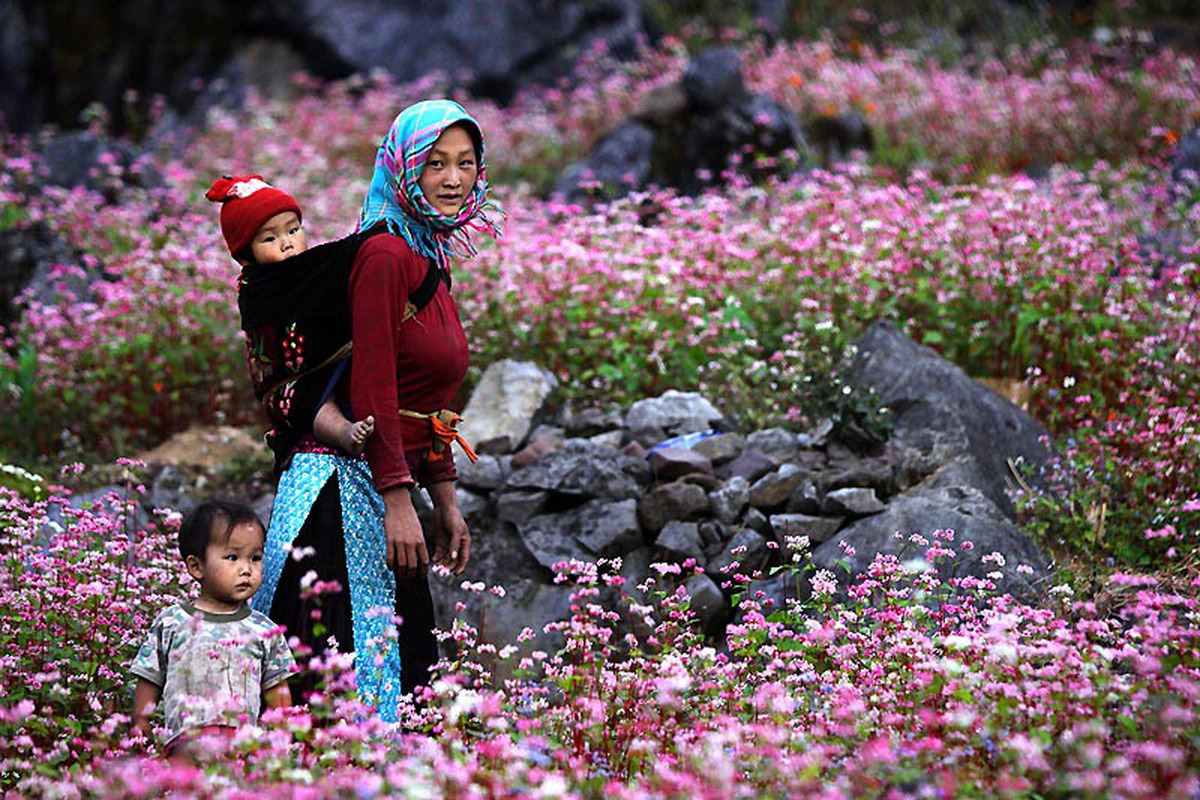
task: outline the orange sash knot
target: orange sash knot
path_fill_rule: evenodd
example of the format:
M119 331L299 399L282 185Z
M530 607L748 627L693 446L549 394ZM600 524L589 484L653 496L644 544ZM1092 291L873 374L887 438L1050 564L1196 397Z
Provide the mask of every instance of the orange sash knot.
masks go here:
M430 414L401 409L399 415L421 419L428 419L431 425L432 435L432 442L430 460L437 460L450 457L450 444L457 442L467 457L472 463L478 460L478 456L466 439L458 433L457 428L462 419L460 415L448 409L443 409Z

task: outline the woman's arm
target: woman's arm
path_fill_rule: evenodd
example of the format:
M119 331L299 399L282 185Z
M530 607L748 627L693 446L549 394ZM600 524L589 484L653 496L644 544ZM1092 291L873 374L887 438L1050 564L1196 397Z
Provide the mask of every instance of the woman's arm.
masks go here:
M365 450L375 484L383 498L385 506L384 522L387 566L403 578L410 578L427 569L429 559L420 522L412 503L408 488L413 482L405 456L400 424L396 369L403 308L408 295L403 258L394 251L372 249L365 256L361 250L353 268L350 280L350 297L354 355L351 361L350 394L353 413L360 418L371 416L375 419L375 434L368 440Z

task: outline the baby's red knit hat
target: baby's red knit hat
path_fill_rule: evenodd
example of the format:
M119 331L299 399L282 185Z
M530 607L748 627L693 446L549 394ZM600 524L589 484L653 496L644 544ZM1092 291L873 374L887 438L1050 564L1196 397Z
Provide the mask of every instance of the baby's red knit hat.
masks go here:
M262 176L256 174L248 176L225 176L215 181L206 194L207 199L222 203L220 214L221 229L231 254L236 258L250 245L259 228L275 215L291 210L302 218L301 210L295 199L289 194L266 183Z

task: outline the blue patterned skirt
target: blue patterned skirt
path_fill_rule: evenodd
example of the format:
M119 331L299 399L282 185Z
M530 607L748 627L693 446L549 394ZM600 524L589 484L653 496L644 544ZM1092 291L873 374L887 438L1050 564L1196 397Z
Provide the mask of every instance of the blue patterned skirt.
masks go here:
M427 583L406 581L399 585L385 564L384 501L374 487L369 467L364 460L319 453L296 453L280 480L265 544L262 586L250 603L320 654L334 639L342 653L354 649L357 687L361 699L376 708L384 721L395 721L397 703L403 692L428 679L428 669L438 654L433 632L432 606ZM337 580L343 592L303 599L304 587L314 576L320 581ZM319 606L321 628L314 630L313 610ZM399 630L392 615L400 613L405 621ZM293 550L308 554L301 559L293 558ZM402 676L402 658L409 673Z

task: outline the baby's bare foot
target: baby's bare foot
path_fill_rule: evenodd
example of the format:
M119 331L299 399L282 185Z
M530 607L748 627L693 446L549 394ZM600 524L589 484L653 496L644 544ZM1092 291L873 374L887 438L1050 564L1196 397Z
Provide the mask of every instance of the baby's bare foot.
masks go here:
M374 430L374 416L368 416L362 420L347 425L343 448L352 455L358 455L362 453L367 440L372 434Z

